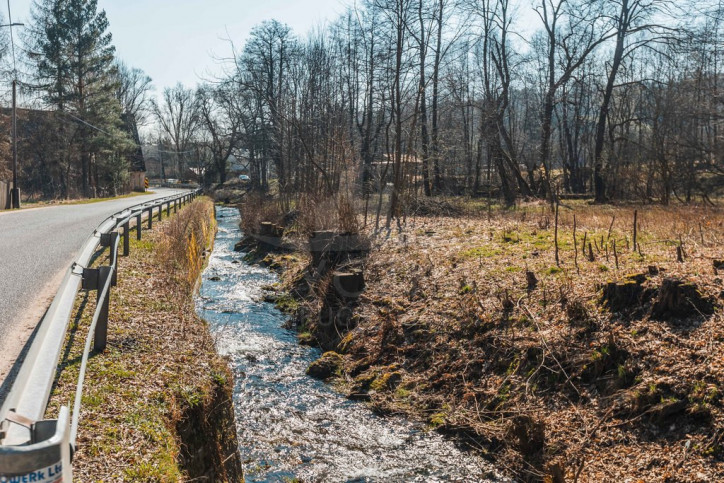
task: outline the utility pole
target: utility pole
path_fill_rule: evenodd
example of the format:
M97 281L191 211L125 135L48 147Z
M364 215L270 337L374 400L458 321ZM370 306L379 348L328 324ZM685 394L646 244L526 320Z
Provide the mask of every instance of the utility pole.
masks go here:
M11 207L14 209L20 209L20 193L17 180L17 101L16 97L17 85L17 80L13 78L12 85L12 144L13 166L13 187L11 193Z
M8 0L8 24L0 25L0 27L8 27L10 31L13 61L12 101L12 123L11 130L13 157L13 186L11 192L11 208L16 209L20 209L20 193L17 180L17 92L17 73L15 57L14 39L12 27L17 26L24 26L24 23L13 23L10 8L10 1Z
M159 138L158 147L158 152L160 167L160 173L163 184L165 181L166 177L162 156L162 144L160 139Z

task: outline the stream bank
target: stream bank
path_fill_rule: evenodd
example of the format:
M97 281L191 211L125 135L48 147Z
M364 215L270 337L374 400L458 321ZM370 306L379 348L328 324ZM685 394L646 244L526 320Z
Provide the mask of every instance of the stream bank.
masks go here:
M647 224L638 228L638 251L626 250L630 237L631 208L580 205L574 213L561 213L557 228L551 212L534 205L515 211L501 211L492 216L415 216L404 227L377 232L368 257L333 268L338 272L364 271L364 291L351 302L342 299L330 273L324 278L305 252L270 256L267 262L281 270L280 292L294 295L279 299L294 312L301 339L329 351L314 372L332 381L352 398L365 400L381 413L404 414L482 449L516 481L721 481L724 474L724 365L720 356L724 342L724 300L721 247L722 225L711 223L709 231L694 231L698 219L691 207L648 208L645 213ZM314 238L303 239L297 223L286 225L283 239L301 246ZM679 262L672 239L689 247L688 257ZM684 243L677 233L698 233Z
M434 431L397 416L382 417L373 413L366 405L348 399L328 385L307 375L307 367L320 356L321 350L298 344L296 331L285 328L287 317L271 303L264 301L267 286L280 282L277 274L265 267L244 263L245 252L234 252L234 246L241 238L238 210L221 206L217 209L218 231L214 250L209 260L197 300L198 314L208 321L219 352L227 357L235 377L234 399L239 443L243 460L246 481L345 481L356 482L379 481L474 481L499 480L499 475L487 461L464 450Z

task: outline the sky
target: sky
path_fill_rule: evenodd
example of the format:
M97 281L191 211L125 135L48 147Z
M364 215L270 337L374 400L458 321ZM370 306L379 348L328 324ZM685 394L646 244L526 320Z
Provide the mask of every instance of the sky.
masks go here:
M227 39L232 39L237 50L241 49L252 28L262 22L273 18L289 25L297 35L304 37L312 28L333 21L350 2L345 0L120 0L98 0L98 8L106 11L117 55L130 66L139 68L152 78L157 94L167 87L180 82L191 88L205 78L212 78L223 70L220 59L231 57L231 45ZM31 0L9 0L13 22L29 23ZM8 20L7 0L0 2L3 19ZM19 29L24 27L15 27L16 37Z
M117 57L129 65L141 69L152 78L156 96L160 96L164 88L180 82L190 89L205 79L212 80L223 72L223 62L232 56L231 39L237 51L241 50L253 27L265 20L275 19L290 26L297 35L303 38L314 28L327 25L337 19L348 5L354 5L355 0L98 0L98 8L106 11ZM13 22L30 23L31 0L9 0ZM526 5L519 12L521 23L517 28L524 33L538 22L531 10L532 0L519 0L519 4ZM8 0L0 0L0 9L4 23L8 18ZM8 101L10 89L9 85L0 85L0 99ZM14 27L17 42L24 27ZM23 106L26 100L21 92L19 102Z

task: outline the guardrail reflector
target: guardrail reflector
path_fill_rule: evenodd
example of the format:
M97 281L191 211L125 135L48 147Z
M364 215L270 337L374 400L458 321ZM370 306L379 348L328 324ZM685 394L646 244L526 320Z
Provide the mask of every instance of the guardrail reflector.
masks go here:
M57 420L47 420L39 421L32 425L32 439L30 444L13 446L0 446L0 483L71 483L72 477L69 414L68 407L62 406Z

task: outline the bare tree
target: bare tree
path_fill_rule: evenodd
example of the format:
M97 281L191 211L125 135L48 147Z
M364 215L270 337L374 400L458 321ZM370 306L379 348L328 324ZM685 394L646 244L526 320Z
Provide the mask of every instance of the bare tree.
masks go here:
M270 156L274 164L281 189L286 190L289 179L286 146L287 127L284 122L283 110L286 99L285 90L289 80L288 69L290 58L297 49L296 41L289 27L273 20L263 23L252 30L251 37L244 49L240 63L242 64L240 81L243 88L252 92L260 103L263 143L263 156Z
M541 127L541 134L539 154L539 161L544 170L543 187L544 192L549 198L553 196L551 181L551 140L554 110L557 100L556 96L560 88L565 85L594 49L615 35L610 26L602 21L600 6L589 2L575 2L571 0L541 0L536 10L544 26L545 66L545 75L543 101L540 117Z
M618 72L625 57L632 55L635 50L663 41L664 35L669 29L657 23L648 23L651 18L665 10L671 2L667 0L613 0L605 2L606 8L611 9L610 15L615 35L615 45L610 65L608 69L607 80L600 106L597 123L594 153L594 194L596 202L601 203L606 200L605 183L603 172L603 154L606 132L607 119ZM640 33L647 33L647 35L632 41L628 39Z
M170 140L175 152L178 175L183 177L185 171L184 156L190 148L200 122L198 103L194 91L186 88L180 83L172 88L165 88L160 103L155 100L152 104L153 111L160 127Z
M412 11L412 0L377 0L374 5L387 20L390 30L390 45L393 56L391 71L392 82L391 89L391 116L394 127L393 146L388 151L392 157L392 191L386 225L389 229L392 218L396 218L399 222L402 213L401 206L401 197L403 193L405 179L403 175L403 121L405 101L403 97L405 74L403 67L404 56L408 41L407 34Z
M533 10L542 22L530 41L529 55L519 53L511 0L369 0L360 2L329 28L318 30L305 41L299 41L287 26L270 20L255 28L230 77L235 128L217 132L239 134L233 152L249 160L253 188L266 189L274 177L284 204L291 205L291 196L311 195L331 198L343 187L356 182L353 192L361 192L366 206L375 187L379 190L377 225L386 199L388 228L394 218L400 223L417 195L499 193L505 205L513 205L518 197L555 197L559 178L564 190L585 195L590 187L616 198L648 198L666 202L668 190L689 200L703 179L720 168L718 121L719 46L707 43L708 33L687 44L688 55L664 26L673 21L666 0L536 0ZM206 124L216 131L222 116L215 95L204 93ZM674 99L687 105L687 111L677 110ZM664 148L655 145L664 135L668 141ZM215 136L229 148L228 136ZM719 31L712 19L706 29Z
M226 83L218 86L203 85L199 88L196 95L198 104L199 122L201 130L202 142L210 152L213 171L218 177L218 182L223 184L227 178L227 161L237 147L242 135L242 117L239 112L238 101L232 83Z
M152 109L150 94L153 88L152 83L152 79L140 69L131 67L121 60L116 60L116 73L117 77L116 88L116 97L120 102L123 114L131 118L136 125L143 125L148 121L148 117Z

